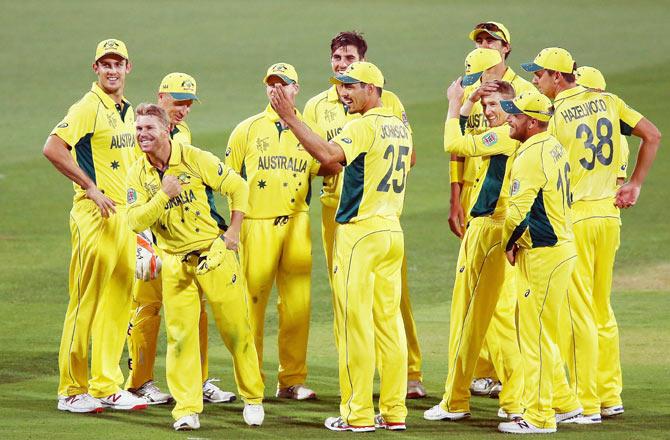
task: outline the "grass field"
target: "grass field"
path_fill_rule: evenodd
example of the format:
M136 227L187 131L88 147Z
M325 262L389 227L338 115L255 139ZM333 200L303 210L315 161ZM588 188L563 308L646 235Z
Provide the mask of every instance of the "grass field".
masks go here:
M605 73L609 88L657 124L662 132L670 134L670 40L661 33L670 18L667 1L532 2L510 1L487 7L479 3L435 1L338 1L158 2L24 1L3 3L4 24L0 29L4 61L0 84L7 115L1 120L0 201L0 307L3 319L0 334L0 437L10 439L41 438L199 438L336 437L321 427L324 417L337 414L337 375L330 300L318 230L320 209L317 202L312 207L314 253L313 310L309 352L310 384L321 396L317 402L291 403L268 398L266 422L261 429L248 429L241 419L241 403L205 407L201 430L193 435L173 433L167 406L132 414L108 411L98 416L79 416L56 411L57 353L67 299L67 264L70 252L68 222L72 187L40 154L46 135L95 79L90 67L96 42L111 36L125 40L135 67L128 79L126 94L134 104L153 99L160 79L170 71L187 71L196 77L202 104L194 107L189 118L196 144L223 156L227 136L237 122L262 110L267 103L261 81L267 66L281 60L295 65L301 77L300 105L329 84L329 39L342 29L364 30L370 47L367 57L383 69L389 88L401 97L413 127L419 162L410 177L404 217L411 293L424 356L425 382L431 397L409 404L408 429L403 438L435 438L450 435L474 439L495 434L497 403L491 399L473 398L473 419L463 423L427 423L421 413L438 401L446 374L449 307L458 242L447 229L448 160L442 151L442 128L447 106L443 90L462 71L463 59L472 46L466 36L474 24L491 18L505 23L512 32L513 51L508 62L517 71L543 47L557 45L569 49L579 64L595 65ZM670 160L663 147L635 208L623 214L622 243L617 260L613 303L620 323L626 415L595 427L563 427L555 438L670 438L670 352L668 311L670 307L670 210L663 187L670 169ZM210 370L230 390L233 386L229 356L212 327L210 334ZM267 395L273 395L276 375L276 312L269 308L266 351ZM162 334L156 375L163 387L165 342Z

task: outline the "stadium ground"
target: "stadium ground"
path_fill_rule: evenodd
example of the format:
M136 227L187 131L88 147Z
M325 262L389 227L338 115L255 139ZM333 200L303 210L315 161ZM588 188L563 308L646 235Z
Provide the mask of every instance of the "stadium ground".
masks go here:
M337 373L331 321L332 315L319 234L319 203L312 204L314 254L313 311L309 350L310 384L320 394L318 402L297 403L267 399L265 425L251 430L241 420L241 403L206 406L200 431L188 435L171 432L169 408L160 407L133 414L108 411L98 416L67 415L56 410L57 350L67 298L67 263L69 259L68 217L72 188L40 154L44 138L65 112L89 87L94 78L90 67L96 42L111 35L127 42L135 69L128 78L127 96L136 104L153 98L160 78L169 71L187 71L196 77L202 104L195 105L189 119L195 143L222 156L227 136L238 121L262 110L266 102L261 80L266 67L277 60L295 64L301 77L300 105L327 85L330 37L342 29L364 30L370 46L368 58L383 68L389 87L401 97L413 126L419 162L410 177L404 216L411 292L424 355L425 382L431 397L409 403L408 432L399 435L409 439L457 435L462 438L482 438L495 433L497 403L491 399L473 398L473 418L465 423L430 423L423 420L421 412L438 401L446 373L448 322L453 271L458 244L447 227L448 160L441 150L442 125L446 111L445 88L462 70L464 56L472 47L466 36L474 23L492 18L510 27L514 47L508 63L516 70L545 46L558 45L569 49L580 64L595 65L605 73L609 88L652 120L670 137L670 54L670 42L663 32L670 17L666 2L568 1L549 3L511 1L489 9L472 2L344 1L332 3L306 1L260 2L141 2L35 1L7 2L3 7L4 25L0 27L3 61L0 89L6 108L1 124L0 196L0 306L3 322L0 332L0 434L7 439L116 437L121 438L310 438L338 436L321 427L324 418L337 413ZM670 169L670 160L663 146L636 208L623 214L622 245L617 258L614 303L621 329L626 415L595 427L564 427L554 438L580 438L587 435L592 439L667 438L670 427L670 353L668 312L670 305L670 230L666 222L670 212L663 187ZM229 357L212 327L210 334L210 363L212 375L221 377L227 390L233 387ZM267 393L272 395L276 373L276 320L270 308L266 350ZM162 335L156 372L160 384L164 386L164 339Z

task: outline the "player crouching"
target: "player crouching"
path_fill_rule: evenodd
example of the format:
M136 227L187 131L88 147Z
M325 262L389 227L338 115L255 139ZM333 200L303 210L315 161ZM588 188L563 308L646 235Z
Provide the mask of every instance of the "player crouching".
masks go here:
M137 141L145 155L134 164L128 176L127 200L129 205L129 224L136 233L150 227L163 254L163 299L168 343L166 365L167 384L176 404L172 412L175 430L191 430L200 428L198 415L203 409L198 321L200 316L200 295L205 294L211 305L219 331L233 358L236 384L245 404L243 416L248 425L261 425L264 418L262 402L264 389L248 319L246 300L246 282L240 267L237 251L241 224L248 204L248 187L245 181L213 155L190 145L170 140L166 112L154 104L142 104L137 108L136 127ZM228 230L220 237L217 223L210 213L207 193L208 187L231 198L231 221Z

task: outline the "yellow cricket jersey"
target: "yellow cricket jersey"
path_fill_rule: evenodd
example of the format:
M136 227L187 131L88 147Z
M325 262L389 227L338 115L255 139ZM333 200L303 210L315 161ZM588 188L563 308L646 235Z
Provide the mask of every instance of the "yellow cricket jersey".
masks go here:
M577 86L558 94L554 102L555 113L550 121L549 130L568 151L571 170L572 196L574 202L586 201L613 200L617 187L616 180L621 171L623 161L622 134L630 135L633 129L642 118L641 114L627 106L623 100L612 94ZM618 211L612 203L611 214L617 215Z
M320 165L302 146L293 133L287 128L283 127L276 112L269 104L265 111L249 118L237 125L231 134L226 151L226 164L241 175L248 182L250 190L249 207L246 217L254 219L272 218L308 211L311 197L311 180L318 172ZM321 134L318 128L306 121L311 129Z
M190 128L184 120L173 127L170 133L170 137L175 141L180 143L189 145L192 143L192 139L191 132Z
M348 122L332 141L341 146L346 158L346 166L343 172L343 186L335 220L340 224L359 221L374 216L396 219L400 217L403 206L406 182L413 147L412 134L401 119L397 117L391 109L386 107L376 107L368 111L360 118Z
M348 107L340 101L336 86L332 87L311 98L305 106L303 114L305 119L318 126L325 134L325 140L330 141L341 132L345 124L350 121L361 117L359 113L348 113ZM324 177L321 200L325 206L336 207L339 201L342 188L342 182L341 173ZM392 92L383 89L381 97L383 106L391 108L394 115L401 119L411 133L411 128L403 106L398 97Z
M478 100L473 106L470 116L466 120L462 121L465 132L472 132L476 134L488 130L488 123L485 117L481 103ZM503 76L502 80L510 83L513 86L516 96L528 90L536 90L534 86L529 82L515 73L512 69L508 67ZM463 170L463 182L471 183L475 183L476 176L478 173L478 169L481 165L481 159L474 157L466 157ZM463 104L475 90L481 86L481 79L464 89Z
M509 251L515 242L525 248L550 247L573 241L570 201L570 166L567 153L557 139L547 132L541 132L527 139L518 149L512 165L510 179L510 195L507 214L503 228L502 242Z
M621 159L620 166L618 171L617 178L621 178L626 179L627 177L627 169L629 158L630 151L627 139L625 136L620 136Z
M101 191L118 205L125 205L125 179L129 169L140 153L135 141L135 133L134 112L130 103L124 98L120 106L94 82L92 88L78 102L71 106L66 116L50 133L59 137L71 147L71 153L78 165L91 179ZM75 183L74 188L74 202L87 197L85 190Z
M138 233L150 227L156 238L156 244L162 250L171 254L185 254L189 252L208 248L220 233L219 219L210 202L214 190L231 198L231 209L243 212L247 212L248 187L242 178L212 154L187 144L171 141L171 152L168 169L163 173L156 169L144 155L136 161L129 172L127 184L127 201L129 208L128 214L130 227ZM182 193L170 199L161 188L161 181L164 174L177 176L182 187Z
M473 217L490 216L496 219L504 219L507 210L508 188L511 161L507 160L514 154L520 143L509 137L509 124L504 124L477 134L471 132L462 135L459 119L452 118L447 120L445 124L444 147L446 152L469 158L481 158L481 164L476 171L470 205L471 209L469 215Z

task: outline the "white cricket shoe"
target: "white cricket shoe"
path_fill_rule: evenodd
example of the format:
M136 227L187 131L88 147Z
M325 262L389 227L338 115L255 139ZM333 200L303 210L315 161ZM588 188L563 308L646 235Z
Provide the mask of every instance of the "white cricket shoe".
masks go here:
M236 396L234 393L222 390L216 385L212 382L218 382L220 379L209 379L203 383L203 401L213 403L227 403L232 402L236 400Z
M595 424L599 424L602 422L601 415L599 414L588 415L580 414L580 415L565 420L560 423L569 424L577 424L584 425Z
M407 386L407 390L406 399L417 399L426 397L427 393L421 381L408 381Z
M487 396L496 383L492 378L477 378L473 380L470 386L470 390L472 395L481 396Z
M175 422L173 426L176 431L185 431L196 430L200 428L199 415L195 413L194 414L190 414L182 417Z
M152 379L136 389L129 389L128 391L134 394L139 397L146 399L147 403L151 405L165 404L171 402L173 399L171 395L167 393L162 392L158 387Z
M330 430L335 431L340 431L363 432L375 432L375 426L359 426L347 425L341 417L329 417L324 421L324 426Z
M615 405L617 406L613 406L601 408L601 416L606 418L610 417L614 417L624 413L624 409L623 405Z
M86 393L69 396L59 396L57 408L62 411L67 411L75 413L99 413L104 411L103 406L99 400Z
M99 399L103 407L118 410L138 410L147 408L148 402L145 398L136 396L132 393L125 390L120 390L116 393Z
M316 393L312 390L306 387L302 384L298 384L285 388L278 388L276 393L276 397L281 398L293 399L298 400L307 400L316 399Z
M470 417L471 414L468 412L462 412L454 413L445 411L442 407L438 404L429 409L424 412L424 419L434 421L443 420L452 421L456 421L464 419Z
M566 423L568 420L581 416L583 412L583 408L578 408L574 410L569 412L563 413L555 413L556 423Z
M509 420L514 421L512 420L517 420L522 418L522 414L520 413L512 413L508 414L503 408L499 408L497 415L500 418Z
M246 423L250 426L261 426L264 420L264 409L262 404L245 404L243 411L243 418Z
M498 399L500 394L502 391L502 384L498 381L491 389L488 395L491 398Z
M380 429L393 430L391 431L400 430L406 430L406 422L387 422L381 414L377 414L374 419L375 423L375 428Z
M503 433L522 434L542 434L555 433L557 428L539 428L526 421L522 419L515 421L507 422L503 422L498 425L498 430Z

